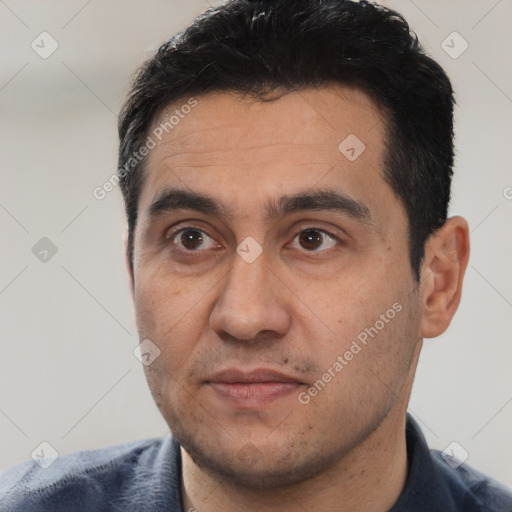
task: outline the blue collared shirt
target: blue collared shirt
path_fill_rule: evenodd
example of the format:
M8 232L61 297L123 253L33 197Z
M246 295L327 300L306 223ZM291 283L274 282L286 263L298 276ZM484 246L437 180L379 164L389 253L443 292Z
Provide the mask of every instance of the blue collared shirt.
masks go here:
M184 512L181 490L181 456L178 442L170 434L165 438L132 442L98 450L80 452L59 457L46 469L31 461L13 467L0 477L0 512L83 512L116 511ZM512 492L501 484L464 464L453 469L442 457L439 451L429 450L419 426L408 416L406 433L408 460L408 474L405 486L398 500L389 512L512 512Z

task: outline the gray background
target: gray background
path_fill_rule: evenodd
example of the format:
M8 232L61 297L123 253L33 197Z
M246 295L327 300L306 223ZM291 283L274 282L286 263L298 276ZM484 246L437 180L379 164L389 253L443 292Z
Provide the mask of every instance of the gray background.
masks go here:
M0 47L2 52L0 86L2 173L0 195L1 252L0 297L2 336L0 367L0 470L27 459L42 440L50 443L61 454L141 438L165 435L168 430L152 401L139 361L133 355L137 340L122 252L123 210L119 189L112 190L101 202L93 197L92 190L110 177L116 168L116 117L131 75L140 63L165 40L209 5L204 1L26 1L0 0ZM455 440L469 453L468 463L512 486L512 397L511 290L512 217L511 134L510 1L417 1L385 2L403 13L431 55L448 71L457 92L456 126L457 162L451 213L466 216L472 231L472 251L461 306L447 334L425 342L409 411L418 419L432 447L443 449ZM30 46L42 31L48 31L60 47L44 60ZM39 261L31 249L42 237L48 237L59 251L46 262ZM452 32L457 31L470 46L457 58L464 42Z

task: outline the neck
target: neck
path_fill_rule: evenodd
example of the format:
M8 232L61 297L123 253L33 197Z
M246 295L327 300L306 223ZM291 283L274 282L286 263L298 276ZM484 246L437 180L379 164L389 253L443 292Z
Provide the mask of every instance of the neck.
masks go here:
M403 406L396 411L391 411L377 429L371 434L355 449L335 465L313 479L294 486L257 492L251 489L242 488L219 478L198 467L182 447L183 473L183 481L182 492L186 511L193 510L205 512L222 510L227 512L243 510L249 512L264 509L268 511L295 512L298 507L307 510L331 510L345 511L364 510L368 512L386 512L396 502L405 484L407 473L407 460L405 436L405 411Z

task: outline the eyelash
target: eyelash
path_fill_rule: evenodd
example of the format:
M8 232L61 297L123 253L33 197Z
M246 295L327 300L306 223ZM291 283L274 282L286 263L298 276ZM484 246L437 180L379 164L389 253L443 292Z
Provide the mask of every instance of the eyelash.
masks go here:
M190 231L196 231L215 241L215 239L202 229L192 226L186 226L167 233L165 237L169 244L176 245L174 239L183 232ZM292 239L292 243L301 234L307 231L312 231L321 233L334 240L339 246L344 242L340 237L326 230L312 226L304 228L297 232ZM207 249L190 250L179 247L176 250L187 256L194 257L200 256L202 252L206 251ZM322 253L328 251L330 248L322 250L316 250L308 251L304 249L303 252L313 257L317 253Z

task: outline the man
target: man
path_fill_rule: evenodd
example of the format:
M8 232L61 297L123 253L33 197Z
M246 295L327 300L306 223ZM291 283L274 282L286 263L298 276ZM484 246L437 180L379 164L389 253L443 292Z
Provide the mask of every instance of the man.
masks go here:
M127 261L141 342L148 359L145 371L152 394L172 433L164 440L150 440L66 456L45 470L28 462L9 471L1 483L1 510L281 511L512 511L512 495L508 489L464 464L448 464L438 452L430 452L416 423L406 413L422 341L445 332L458 306L469 253L468 225L462 217L447 218L453 158L451 85L443 70L424 53L399 14L369 3L338 0L260 1L236 0L205 12L184 32L171 39L139 70L120 117L119 177L128 218Z

